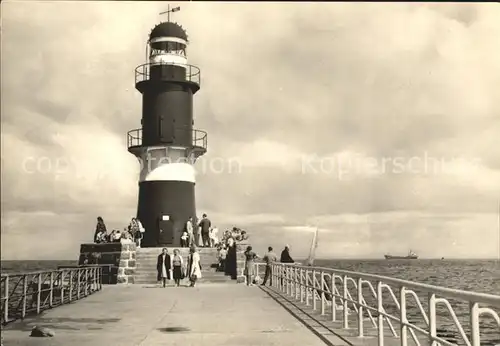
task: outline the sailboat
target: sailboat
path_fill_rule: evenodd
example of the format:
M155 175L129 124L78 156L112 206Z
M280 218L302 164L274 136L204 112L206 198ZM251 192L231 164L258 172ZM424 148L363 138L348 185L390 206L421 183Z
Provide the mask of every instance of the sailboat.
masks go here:
M309 255L307 261L307 265L309 266L313 266L315 257L316 250L318 246L318 238L319 228L316 228L311 244Z

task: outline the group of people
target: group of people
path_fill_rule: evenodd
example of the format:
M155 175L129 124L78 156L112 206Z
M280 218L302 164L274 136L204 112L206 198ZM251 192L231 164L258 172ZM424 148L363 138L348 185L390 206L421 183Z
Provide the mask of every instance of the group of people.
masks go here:
M214 248L219 245L218 230L216 226L212 226L210 219L208 219L207 214L203 214L203 215L195 230L193 217L190 217L186 223L183 232L181 236L181 247L189 247L193 246Z
M244 274L246 277L246 285L253 286L256 281L256 276L257 274L255 268L256 268L255 261L261 258L253 251L252 246L248 246L244 252L245 258L245 265ZM268 251L262 258L262 259L266 265L264 278L261 284L264 287L269 279L270 285L272 285L272 264L277 262L277 255L273 252L273 248L269 245ZM280 260L281 263L294 263L294 261L290 254L290 248L287 244L284 249L281 253Z
M195 287L196 281L202 277L201 272L202 266L201 268L200 256L196 249L193 245L190 249L190 253L186 265L184 264L184 260L178 249L174 249L172 257L169 253L167 248L162 248L162 253L158 256L157 263L157 280L163 284L165 288L168 281L173 279L176 286L180 286L180 282L187 277L190 283L189 287Z
M130 224L124 228L123 233L119 230L112 230L112 232L108 233L106 226L102 217L99 216L97 219L97 223L96 228L94 235L94 242L97 243L122 242L135 242L138 247L140 247L143 236L145 230L140 221L136 218L132 218Z

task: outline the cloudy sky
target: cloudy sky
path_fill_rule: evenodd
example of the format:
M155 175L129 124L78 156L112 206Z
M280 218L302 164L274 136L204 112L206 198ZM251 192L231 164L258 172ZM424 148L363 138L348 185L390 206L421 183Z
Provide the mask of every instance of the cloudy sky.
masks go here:
M209 151L197 164L197 210L208 214L219 229L235 225L248 229L258 252L269 244L290 244L296 257L306 256L314 227L320 227L319 257L380 258L384 253L405 254L410 247L424 257L497 257L499 253L498 205L500 197L500 25L498 4L368 4L364 3L222 4L184 3L175 18L189 31L189 61L202 69L202 89L195 97L195 126L209 132ZM102 215L109 228L123 228L136 211L139 163L126 149L126 131L140 126L141 95L134 87L134 68L145 61L145 44L149 31L161 19L158 13L166 9L166 3L143 2L27 2L2 1L1 130L2 138L1 241L2 259L76 259L80 243L92 240L96 216Z

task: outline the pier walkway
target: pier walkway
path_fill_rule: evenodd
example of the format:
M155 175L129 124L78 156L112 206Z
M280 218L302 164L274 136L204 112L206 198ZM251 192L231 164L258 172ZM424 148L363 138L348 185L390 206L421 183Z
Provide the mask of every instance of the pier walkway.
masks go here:
M53 272L17 275L18 279L2 276L2 309L3 321L10 321L3 330L3 345L85 346L89 345L122 346L175 345L261 345L396 346L437 346L500 346L500 296L452 289L375 275L327 268L274 264L272 268L273 287L248 286L234 282L201 284L195 288L181 287L160 287L148 284L106 286L101 284L101 269L88 267ZM51 328L56 334L53 338L31 338L29 333L34 326ZM22 294L16 298L15 291L22 281ZM44 277L50 277L47 292ZM259 263L258 272L262 275L264 267ZM41 312L32 318L28 311ZM36 283L31 281L30 276L37 277Z
M34 345L57 346L61 345L84 346L90 345L125 346L139 345L143 346L156 345L251 345L325 345L325 343L307 328L260 287L250 287L233 283L205 284L194 288L182 287L170 287L164 288L139 285L117 286L103 286L102 291L76 302L45 311L40 315L10 324L3 332L5 346L24 345ZM34 325L51 328L56 335L50 338L34 338L29 336ZM346 345L342 340L332 335L328 338L335 345Z

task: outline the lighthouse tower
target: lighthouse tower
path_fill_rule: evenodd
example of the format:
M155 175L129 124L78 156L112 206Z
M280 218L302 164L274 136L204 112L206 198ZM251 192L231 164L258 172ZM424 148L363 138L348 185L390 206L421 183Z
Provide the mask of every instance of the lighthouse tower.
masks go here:
M155 26L150 33L146 48L147 62L137 67L135 71L135 87L142 95L142 128L128 131L128 151L137 157L141 165L139 181L139 191L137 217L145 228L144 237L142 243L142 247L178 246L186 221L191 217L196 221L195 196L195 172L194 165L197 158L207 151L207 132L194 129L193 110L193 96L200 88L200 70L196 67L188 64L186 50L188 43L188 36L181 26L169 20Z

